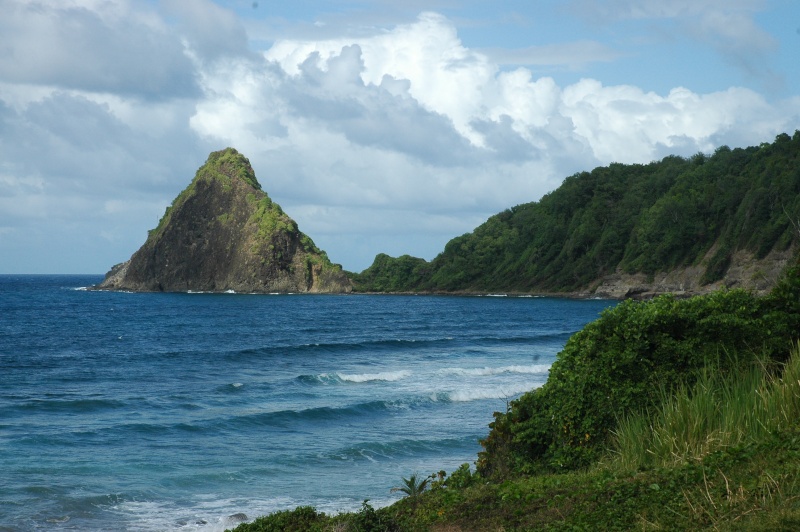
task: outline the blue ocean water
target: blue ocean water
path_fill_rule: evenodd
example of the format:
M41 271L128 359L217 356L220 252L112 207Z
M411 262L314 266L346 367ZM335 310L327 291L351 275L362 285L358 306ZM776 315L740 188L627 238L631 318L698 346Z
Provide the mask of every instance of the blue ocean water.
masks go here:
M236 523L229 516L242 512L251 518L277 510L310 504L327 513L357 509L365 498L378 507L397 499L389 490L414 471L424 475L474 462L494 411L505 409L506 401L545 382L553 358L572 334L614 302L547 298L343 295L142 294L85 291L80 288L100 282L101 276L0 276L0 530L222 530Z

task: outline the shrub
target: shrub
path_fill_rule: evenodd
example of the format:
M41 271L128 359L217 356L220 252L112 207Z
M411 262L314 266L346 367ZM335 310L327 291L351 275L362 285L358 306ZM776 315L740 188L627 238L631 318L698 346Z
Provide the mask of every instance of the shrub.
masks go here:
M469 464L464 463L449 476L444 482L445 487L455 489L464 489L472 485L479 477L478 475L471 472Z
M722 372L739 371L737 366L749 363L762 353L769 359L784 359L796 330L791 327L797 320L798 300L794 299L800 291L797 267L772 298L760 299L742 290L723 291L682 300L669 296L662 296L646 302L626 301L602 314L600 318L571 337L553 365L547 382L543 387L525 394L512 403L508 413L496 413L489 436L481 442L485 450L479 455L478 470L482 476L504 476L511 472L535 472L578 468L596 461L606 448L617 421L629 412L641 411L654 405L663 393L672 393L679 384L693 385L701 369L707 366L718 367Z
M235 528L233 532L306 532L318 530L319 531L323 530L323 524L327 521L327 516L323 513L317 512L315 508L308 506L302 506L292 510L279 511L266 516L260 517L256 519L251 523L244 523Z
M362 507L352 518L349 522L348 531L357 532L391 532L399 529L391 517L384 511L376 511L368 502L368 500L363 500Z
M800 344L796 344L789 359L780 372L773 372L765 364L755 364L737 374L726 374L713 367L705 369L693 386L680 386L672 396L662 390L660 404L650 411L631 414L621 420L615 433L615 460L622 468L639 469L668 466L698 460L713 452L736 446L768 440L770 436L791 429L800 415Z

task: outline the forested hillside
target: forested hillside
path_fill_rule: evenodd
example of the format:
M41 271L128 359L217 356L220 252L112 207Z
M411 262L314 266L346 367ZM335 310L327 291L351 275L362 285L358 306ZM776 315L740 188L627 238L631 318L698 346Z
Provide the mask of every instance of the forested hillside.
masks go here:
M395 258L379 254L370 268L352 276L359 291L444 291L571 292L592 290L604 277L617 273L653 275L691 266L699 266L697 283L704 286L724 278L736 253L744 251L758 261L772 252L786 250L797 243L800 214L800 130L793 135L779 134L773 143L744 149L720 147L710 156L699 154L687 159L673 155L649 164L614 164L567 177L561 186L536 202L519 205L493 216L471 233L452 239L432 262L408 256Z

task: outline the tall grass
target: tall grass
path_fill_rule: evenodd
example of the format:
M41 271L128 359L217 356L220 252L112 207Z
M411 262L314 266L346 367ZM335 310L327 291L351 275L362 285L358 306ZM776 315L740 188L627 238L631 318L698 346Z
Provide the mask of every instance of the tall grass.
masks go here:
M800 343L792 346L790 359L777 371L772 371L763 364L753 365L739 372L726 373L710 368L705 369L692 386L683 386L671 393L662 389L659 406L647 412L637 413L620 420L615 432L614 451L614 464L620 467L634 469L673 465L699 459L712 452L726 447L759 440L771 433L787 428L800 419Z

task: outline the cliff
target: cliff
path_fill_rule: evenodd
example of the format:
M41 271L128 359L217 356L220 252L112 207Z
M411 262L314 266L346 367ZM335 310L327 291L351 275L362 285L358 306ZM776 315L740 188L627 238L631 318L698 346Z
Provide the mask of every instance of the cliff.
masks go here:
M772 250L765 256L760 258L745 250L737 250L731 257L729 266L718 281L704 284L702 280L704 271L713 252L707 254L698 264L677 268L673 270L652 275L619 271L605 276L588 289L575 295L620 299L646 299L663 294L673 294L679 297L708 294L721 289L744 289L759 295L765 295L774 287L797 253L795 247L782 250Z
M331 263L324 251L319 250L308 236L299 231L298 226L262 189L247 158L230 148L210 154L205 164L199 168L190 185L177 196L155 229L151 230L145 243L127 262L114 266L97 289L141 291L183 291L265 293L278 292L350 292L351 283L340 266Z

